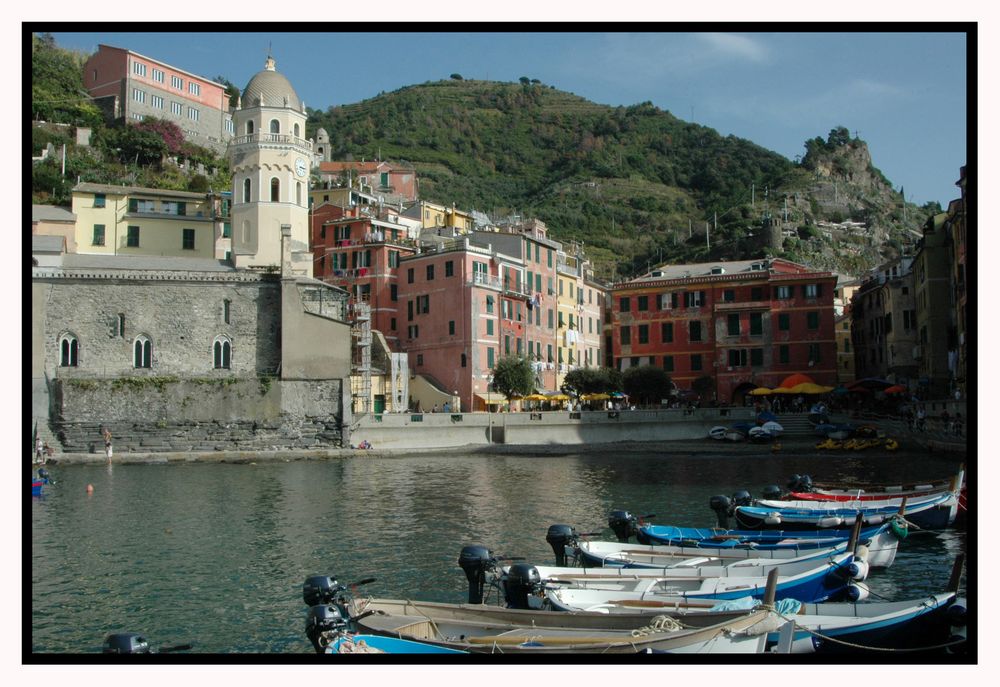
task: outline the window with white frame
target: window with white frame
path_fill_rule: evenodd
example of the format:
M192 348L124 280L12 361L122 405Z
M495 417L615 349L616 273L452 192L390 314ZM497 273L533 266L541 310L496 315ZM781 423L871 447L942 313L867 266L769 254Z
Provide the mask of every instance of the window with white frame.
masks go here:
M230 340L227 337L221 336L216 338L213 344L213 361L215 369L231 369L231 351L232 345Z
M188 118L194 121L199 121L199 116L200 114L198 109L190 107L188 107Z
M172 75L171 79L171 83L172 87L179 90L183 90L183 82L182 78L175 75Z
M159 109L163 109L164 104L163 97L155 95L151 95L151 103L150 103L153 108Z
M139 103L145 103L146 95L145 91L135 88L137 89L133 89L133 100Z
M229 119L230 120L226 120L226 128L227 132L234 135L235 133L235 129L233 120Z
M145 77L147 72L147 69L145 64L138 62L133 62L133 72L137 75Z
M78 367L79 345L77 337L71 333L66 333L61 336L59 341L60 357L60 367Z
M152 67L152 76L153 80L163 84L165 75L163 71Z
M178 102L172 101L171 104L171 113L178 116L182 115L183 110L182 108L182 104Z
M133 348L133 364L134 368L151 368L151 364L152 344L150 339L144 335L140 335L135 340Z
M200 95L200 84L195 83L193 82L189 82L189 93L193 95Z

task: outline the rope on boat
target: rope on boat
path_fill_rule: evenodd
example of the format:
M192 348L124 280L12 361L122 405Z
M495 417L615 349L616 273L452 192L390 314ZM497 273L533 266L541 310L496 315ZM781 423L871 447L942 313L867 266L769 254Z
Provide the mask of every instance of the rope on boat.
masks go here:
M675 632L684 628L684 625L673 618L665 615L659 615L652 618L651 622L646 626L632 630L631 636L637 638L647 636L653 634L667 632Z
M965 643L967 639L962 639L925 647L909 648L889 648L868 646L842 640L826 635L798 624L795 620L784 615L776 612L780 617L793 623L795 629L803 631L820 639L852 648L870 651L877 651L893 653L908 653L929 651L939 649L943 649Z

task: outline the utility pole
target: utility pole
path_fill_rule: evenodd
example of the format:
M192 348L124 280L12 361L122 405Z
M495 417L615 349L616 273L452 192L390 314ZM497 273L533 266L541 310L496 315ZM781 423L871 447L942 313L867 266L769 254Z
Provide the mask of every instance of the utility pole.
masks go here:
M705 223L706 229L706 248L710 249L710 231L711 227L709 223L707 222Z
M753 182L751 185L751 204L753 210L755 207L755 185Z
M689 239L693 237L693 233L692 222L690 218L689 219Z

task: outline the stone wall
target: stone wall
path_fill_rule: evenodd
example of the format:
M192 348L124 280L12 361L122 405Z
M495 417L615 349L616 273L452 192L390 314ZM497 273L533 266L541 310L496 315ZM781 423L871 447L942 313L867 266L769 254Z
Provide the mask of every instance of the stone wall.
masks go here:
M117 272L106 274L85 273L48 278L42 275L33 282L33 321L42 323L34 334L42 337L43 369L51 377L109 377L125 375L227 376L273 373L280 362L280 283L253 274L245 277L207 273L160 273L152 278L147 271L130 275ZM79 341L79 365L74 368L59 368L59 338L69 331ZM152 340L152 368L139 370L133 368L133 348L136 337L141 334ZM232 345L232 366L228 371L213 368L213 343L218 336L228 337ZM124 336L119 331L119 314L124 315ZM225 302L229 300L229 323L225 322Z
M134 451L171 451L256 450L337 447L342 446L341 382L337 380L302 382L284 382L270 377L181 379L168 377L125 377L113 380L57 379L53 386L56 417L52 424L65 452L102 452L101 426L112 429L116 454Z

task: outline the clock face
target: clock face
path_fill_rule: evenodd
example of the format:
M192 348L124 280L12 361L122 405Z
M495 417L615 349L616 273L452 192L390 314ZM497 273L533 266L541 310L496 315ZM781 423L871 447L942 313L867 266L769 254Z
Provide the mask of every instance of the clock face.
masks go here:
M306 164L305 160L301 158L297 158L295 162L295 169L298 176L304 176L306 173Z

